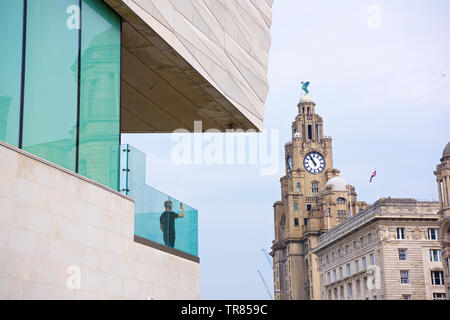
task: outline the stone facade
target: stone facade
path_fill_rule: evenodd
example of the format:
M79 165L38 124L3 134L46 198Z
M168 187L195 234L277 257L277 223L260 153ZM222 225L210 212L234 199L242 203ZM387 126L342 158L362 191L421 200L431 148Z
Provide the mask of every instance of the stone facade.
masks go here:
M439 215L440 237L440 241L443 259L443 265L446 287L447 299L450 299L450 141L444 149L440 164L436 165L436 171L434 172L438 186L439 204L440 202L438 217Z
M5 299L199 299L199 263L192 261L134 242L134 205L133 200L115 191L0 141L0 255L0 298Z
M328 300L341 299L345 300L378 299L384 300L405 299L437 299L445 297L445 288L442 282L442 262L439 241L437 237L439 204L435 202L422 202L412 199L398 199L384 198L379 200L358 215L354 216L330 231L320 236L318 245L312 252L317 255L319 263L321 290L321 298Z
M340 171L333 168L332 145L331 137L323 135L323 120L315 111L316 104L306 94L298 104L298 114L292 124L292 141L285 145L286 175L281 178L281 201L274 202L274 216L275 236L271 254L274 260L274 281L275 299L320 299L320 281L317 260L310 249L318 245L318 239L319 235L333 228L351 216L357 214L366 207L366 203L357 201L357 195L353 186L347 184L343 178L339 177ZM308 161L311 152L315 152L318 157Z

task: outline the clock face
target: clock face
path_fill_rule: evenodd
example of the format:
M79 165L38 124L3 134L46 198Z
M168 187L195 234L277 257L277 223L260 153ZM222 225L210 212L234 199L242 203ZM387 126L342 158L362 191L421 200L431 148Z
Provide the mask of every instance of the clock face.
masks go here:
M305 168L309 173L314 174L318 174L322 172L325 168L326 165L324 157L319 153L317 152L309 152L305 157L303 162Z

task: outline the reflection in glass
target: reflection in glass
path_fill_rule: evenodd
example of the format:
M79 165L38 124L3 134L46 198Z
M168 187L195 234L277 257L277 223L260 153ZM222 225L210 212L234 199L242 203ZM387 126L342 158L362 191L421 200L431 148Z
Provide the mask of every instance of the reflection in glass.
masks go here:
M78 61L78 48L79 30L70 23L74 19L73 14L68 14L68 8L78 8L78 0L53 0L39 1L27 1L27 26L24 101L23 130L23 149L73 171L75 170L76 124L77 120L77 75L72 69L74 61Z
M135 235L177 249L198 257L198 211L195 209L149 186L145 183L146 169L146 157L144 153L128 145L121 145L121 169L123 173L121 176L121 191L135 200Z
M120 95L120 17L102 1L94 0L83 0L82 7L81 60L79 151L79 161L78 172L87 177L117 190L119 182L119 171Z
M22 59L23 20L23 0L2 0L0 14L0 37L1 41L0 58L0 140L18 147L19 139L19 128L20 106Z

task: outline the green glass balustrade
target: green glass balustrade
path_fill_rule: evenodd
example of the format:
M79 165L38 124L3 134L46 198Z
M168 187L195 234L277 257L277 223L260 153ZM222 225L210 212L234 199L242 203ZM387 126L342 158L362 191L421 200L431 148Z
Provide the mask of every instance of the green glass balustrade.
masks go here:
M135 200L135 235L173 248L198 257L198 211L190 206L150 186L145 183L146 169L146 157L144 153L129 145L121 145L121 191ZM181 203L184 208L184 217L181 217L182 212Z

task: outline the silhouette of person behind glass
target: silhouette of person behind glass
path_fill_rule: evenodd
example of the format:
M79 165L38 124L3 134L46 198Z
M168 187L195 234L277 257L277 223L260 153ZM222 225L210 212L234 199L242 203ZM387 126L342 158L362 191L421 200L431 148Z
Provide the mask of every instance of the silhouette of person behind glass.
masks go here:
M172 211L172 201L165 201L164 203L165 211L161 214L160 219L160 228L163 233L163 237L165 245L173 248L175 243L175 219L184 217L184 206L180 203L180 207L182 210L181 214L177 214Z

